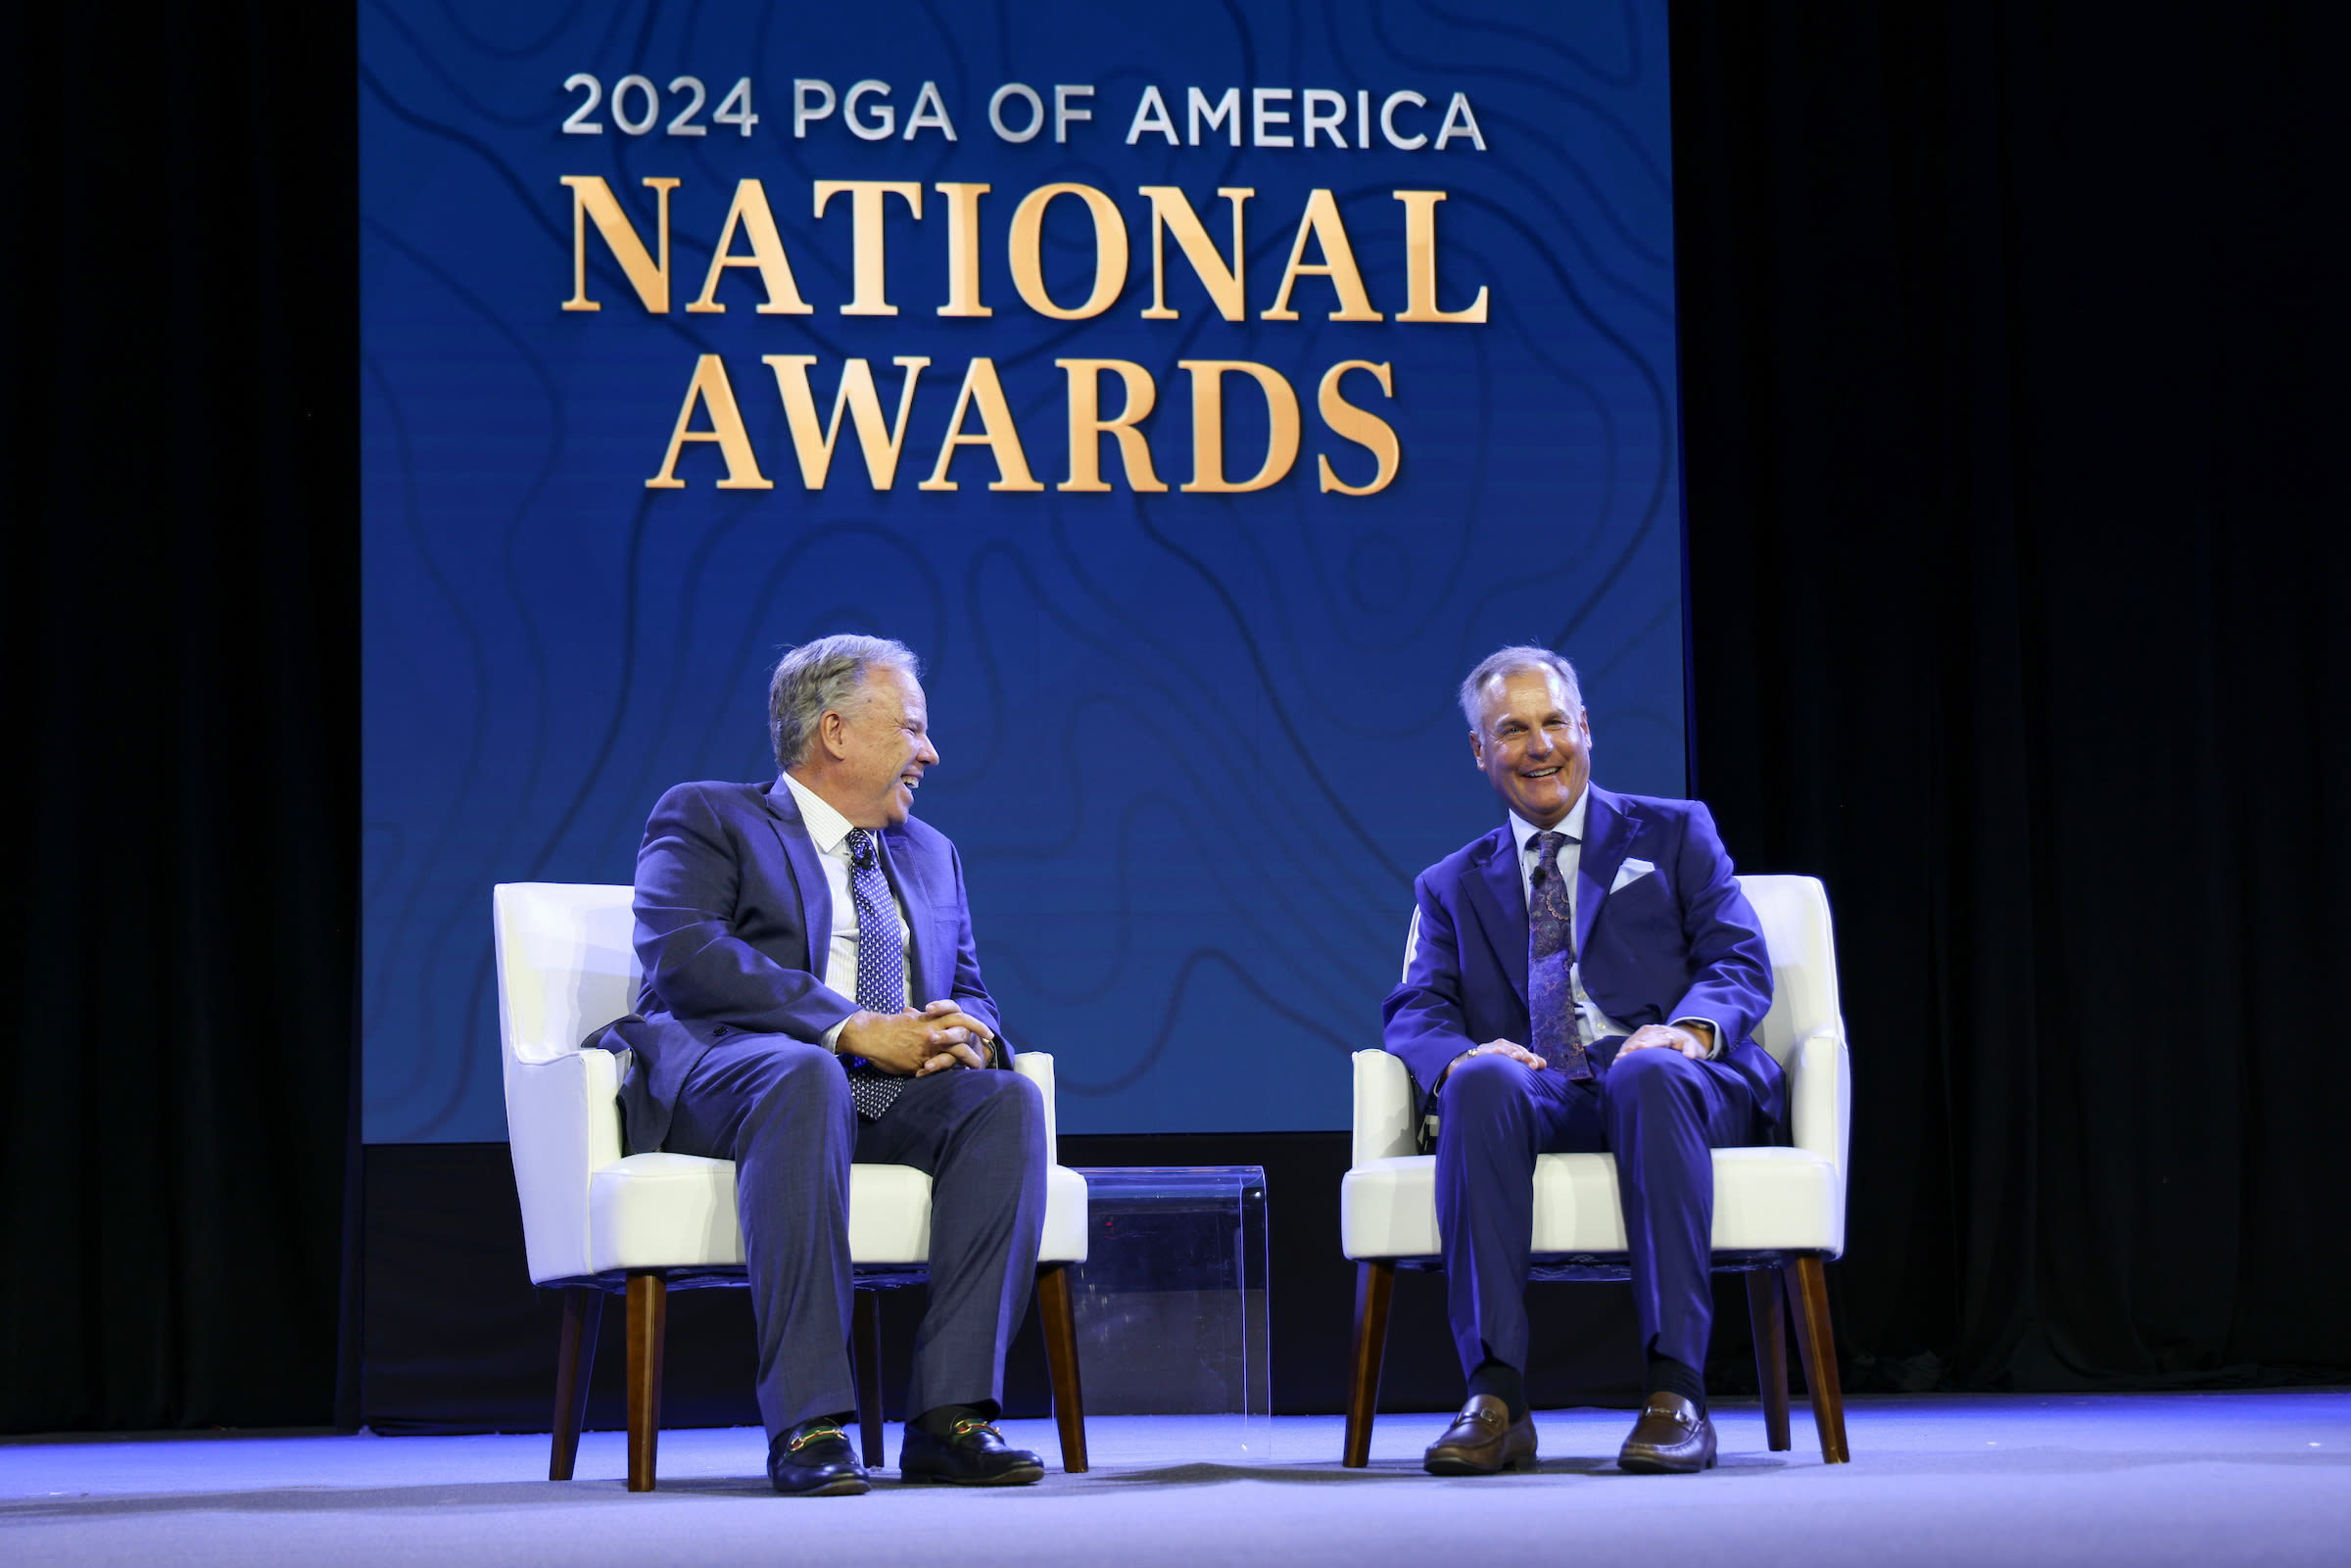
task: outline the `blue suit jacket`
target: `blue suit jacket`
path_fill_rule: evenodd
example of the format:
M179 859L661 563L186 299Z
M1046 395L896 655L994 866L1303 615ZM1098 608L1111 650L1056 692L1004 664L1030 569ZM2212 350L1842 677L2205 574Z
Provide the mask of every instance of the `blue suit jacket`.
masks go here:
M639 854L635 884L636 948L645 974L636 1015L611 1023L594 1043L636 1054L620 1089L630 1145L641 1152L659 1148L687 1074L715 1042L737 1033L783 1034L812 1043L858 1009L822 980L834 921L822 861L789 786L780 778L767 784L694 783L672 787L653 808ZM949 839L913 819L881 833L880 859L910 927L909 977L916 1004L946 997L995 1029L999 1020L977 962L960 860ZM1012 1054L999 1032L998 1066L1008 1065Z
M1585 991L1608 1017L1635 1027L1692 1016L1718 1021L1732 1043L1722 1059L1751 1083L1767 1123L1778 1126L1785 1113L1784 1074L1751 1035L1770 1006L1773 974L1757 919L1740 889L1708 810L1700 802L1617 794L1591 785L1576 891L1576 938ZM1529 924L1519 866L1507 824L1431 867L1417 879L1418 941L1406 977L1384 1002L1384 1045L1404 1060L1424 1094L1458 1054L1498 1037L1525 1043L1532 1039L1527 999ZM1650 861L1656 870L1611 892L1615 876L1629 857Z

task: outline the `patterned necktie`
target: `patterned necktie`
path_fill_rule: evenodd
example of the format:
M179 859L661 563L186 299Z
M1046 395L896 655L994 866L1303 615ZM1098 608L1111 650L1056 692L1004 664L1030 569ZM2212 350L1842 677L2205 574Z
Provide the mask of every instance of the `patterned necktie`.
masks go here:
M1537 835L1538 864L1533 874L1529 905L1529 1002L1534 1053L1574 1080L1588 1080L1594 1075L1580 1038L1571 976L1575 956L1573 919L1566 881L1558 865L1558 855L1569 836L1555 831Z
M850 887L859 929L854 1000L861 1009L886 1017L898 1015L906 1005L903 942L899 939L897 911L870 831L853 828L846 837L851 856ZM855 1110L862 1120L877 1120L896 1099L906 1080L873 1069L861 1058L850 1058L847 1068Z

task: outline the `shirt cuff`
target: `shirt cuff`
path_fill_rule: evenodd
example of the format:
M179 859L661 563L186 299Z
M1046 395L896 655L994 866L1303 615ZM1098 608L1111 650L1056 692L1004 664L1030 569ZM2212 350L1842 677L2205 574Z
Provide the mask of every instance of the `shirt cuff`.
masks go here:
M838 1056L840 1052L839 1040L848 1021L844 1019L823 1032L820 1036L819 1043L830 1052Z
M1712 1046L1704 1060L1720 1060L1726 1054L1727 1034L1723 1027L1713 1020L1696 1017L1687 1017L1669 1020L1671 1025L1680 1026L1692 1023L1705 1023L1711 1032Z

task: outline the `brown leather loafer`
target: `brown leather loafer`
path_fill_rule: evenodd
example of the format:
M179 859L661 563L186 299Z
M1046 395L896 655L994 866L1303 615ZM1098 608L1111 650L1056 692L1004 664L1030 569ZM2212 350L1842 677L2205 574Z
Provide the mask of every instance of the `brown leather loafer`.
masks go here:
M1660 1474L1697 1473L1716 1463L1716 1438L1709 1418L1685 1397L1662 1391L1650 1395L1636 1424L1621 1449L1617 1461L1620 1469L1630 1472Z
M1437 1475L1487 1475L1514 1467L1534 1468L1538 1442L1530 1413L1511 1423L1504 1401L1490 1394L1471 1396L1448 1430L1424 1451L1424 1470Z

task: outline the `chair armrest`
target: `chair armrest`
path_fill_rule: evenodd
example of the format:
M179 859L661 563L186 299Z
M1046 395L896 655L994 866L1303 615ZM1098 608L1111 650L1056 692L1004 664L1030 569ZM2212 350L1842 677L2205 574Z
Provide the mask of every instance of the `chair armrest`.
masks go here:
M1402 1060L1384 1050L1367 1050L1354 1053L1353 1165L1359 1166L1379 1159L1415 1156L1419 1152L1412 1124L1413 1095L1411 1076Z
M1049 1162L1059 1164L1055 1098L1054 1057L1049 1054L1021 1050L1013 1058L1012 1067L1014 1071L1035 1083L1041 1093L1045 1117L1045 1131Z
M1850 1109L1849 1058L1841 1027L1825 1026L1799 1041L1790 1054L1788 1070L1792 1132L1795 1146L1829 1159L1843 1180L1847 1165L1849 1138Z
M622 1159L616 1061L608 1051L575 1050L540 1063L506 1057L504 1082L510 1147L533 1281L575 1277L590 1272L588 1221L590 1176Z

